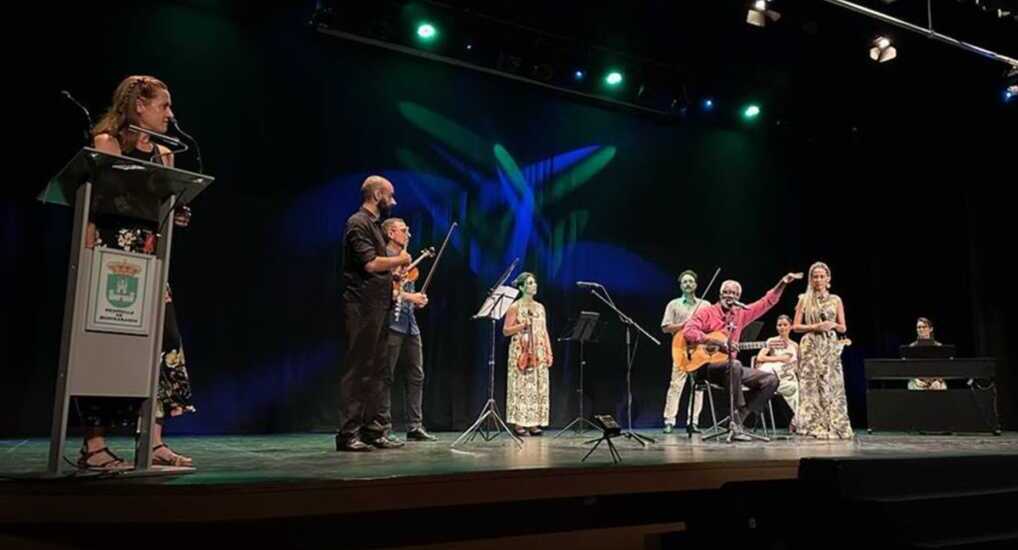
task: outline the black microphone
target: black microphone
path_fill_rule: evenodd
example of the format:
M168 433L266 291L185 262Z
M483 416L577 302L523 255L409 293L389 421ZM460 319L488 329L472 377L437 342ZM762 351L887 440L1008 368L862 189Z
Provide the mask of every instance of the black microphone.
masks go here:
M153 139L175 147L186 147L186 145L178 139L150 130L131 124L127 127L132 131L147 134Z
M72 96L69 91L65 90L61 90L61 94L76 105L84 114L89 123L90 127L92 125L92 121L90 113L86 107Z
M576 281L576 285L581 288L599 288L603 287L599 283L583 281Z
M91 144L91 138L90 131L93 125L92 119L89 111L82 103L75 99L69 91L65 90L61 90L61 94L78 107L84 115L87 122L87 126L84 130L84 133L86 144Z
M198 166L198 172L203 174L203 163L199 145L195 139L188 133L181 129L176 118L172 116L169 120L176 132L190 141L195 146L196 159Z

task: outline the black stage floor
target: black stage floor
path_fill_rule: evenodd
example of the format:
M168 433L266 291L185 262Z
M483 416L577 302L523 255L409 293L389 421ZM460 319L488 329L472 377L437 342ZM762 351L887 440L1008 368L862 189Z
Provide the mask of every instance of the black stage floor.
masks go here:
M683 532L692 516L660 510L692 498L712 499L734 488L750 489L774 501L806 480L833 498L888 502L896 500L924 501L980 495L1018 496L1018 434L960 435L861 434L849 442L783 438L764 443L725 443L643 431L658 441L646 448L625 439L615 439L623 460L614 466L604 446L582 464L588 437L528 437L520 450L505 437L449 448L458 433L441 433L439 442L409 443L405 448L360 454L335 452L332 434L172 437L172 447L195 458L195 472L171 477L104 479L94 477L31 481L19 477L44 470L49 441L42 439L0 441L0 525L22 535L55 526L115 523L119 525L239 525L289 523L284 540L293 540L292 524L327 518L336 525L384 525L398 517L450 521L448 529L405 530L372 540L351 539L339 546L383 546L442 541L438 548L486 537L544 536L542 545L566 530L594 537L581 545L628 546L597 530L636 530L636 540L645 540L649 532ZM539 510L561 521L512 522L519 509ZM113 438L111 448L130 457L131 439ZM488 525L465 521L476 514L491 514ZM1007 538L1010 527L990 539ZM299 533L306 536L316 530L310 526Z

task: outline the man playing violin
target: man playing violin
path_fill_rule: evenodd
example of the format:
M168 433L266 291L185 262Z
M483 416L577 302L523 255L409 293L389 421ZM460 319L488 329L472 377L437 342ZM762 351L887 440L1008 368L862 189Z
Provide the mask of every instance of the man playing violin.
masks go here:
M425 294L414 291L417 270L414 266L410 272L401 267L394 271L394 306L389 313L387 335L385 342L385 361L381 377L382 385L378 406L365 429L397 444L402 444L391 436L392 423L391 412L391 392L397 367L404 370L406 379L407 441L433 441L437 439L425 430L422 418L422 401L424 376L422 342L414 311L427 305L429 300ZM387 254L395 257L406 250L411 236L406 222L399 218L389 218L382 222L382 230L387 239Z
M723 360L707 364L707 377L727 386L736 409L731 414L730 426L733 440L746 441L751 439L746 435L742 424L751 412L760 410L774 394L778 384L778 378L772 373L746 368L736 358L741 333L746 326L760 317L777 304L787 284L804 276L800 273L788 273L764 297L749 305L744 305L739 301L742 291L741 283L733 280L724 281L720 289L720 301L714 305L699 309L685 325L683 335L689 346L704 345L709 348L720 350L726 356ZM742 386L749 388L748 396L743 396Z

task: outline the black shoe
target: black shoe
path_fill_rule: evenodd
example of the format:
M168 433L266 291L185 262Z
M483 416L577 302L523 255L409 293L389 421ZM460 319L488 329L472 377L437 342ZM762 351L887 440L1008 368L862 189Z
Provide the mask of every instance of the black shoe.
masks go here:
M336 445L337 451L346 452L369 452L373 450L371 447L359 439L355 438L344 440L337 438Z
M406 437L407 441L437 441L438 438L430 434L422 427L407 432Z
M703 433L702 432L702 431L697 425L693 424L692 426L688 426L687 429L690 433L699 434Z
M528 430L530 435L535 437L540 436L542 436L543 432L539 427L535 427Z
M404 445L404 443L387 437L380 437L370 441L369 444L379 449L393 449L402 448Z

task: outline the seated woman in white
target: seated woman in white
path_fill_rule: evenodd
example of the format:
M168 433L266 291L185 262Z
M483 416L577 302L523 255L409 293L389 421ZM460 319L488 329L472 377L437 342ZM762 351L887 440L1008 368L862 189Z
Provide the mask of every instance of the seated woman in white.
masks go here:
M761 349L756 358L755 367L774 374L778 377L779 383L777 391L785 400L794 415L797 410L799 386L795 371L799 357L798 345L790 339L791 325L791 318L786 315L780 315L777 320L776 327L778 335L767 340L767 346ZM789 430L794 431L794 416Z

